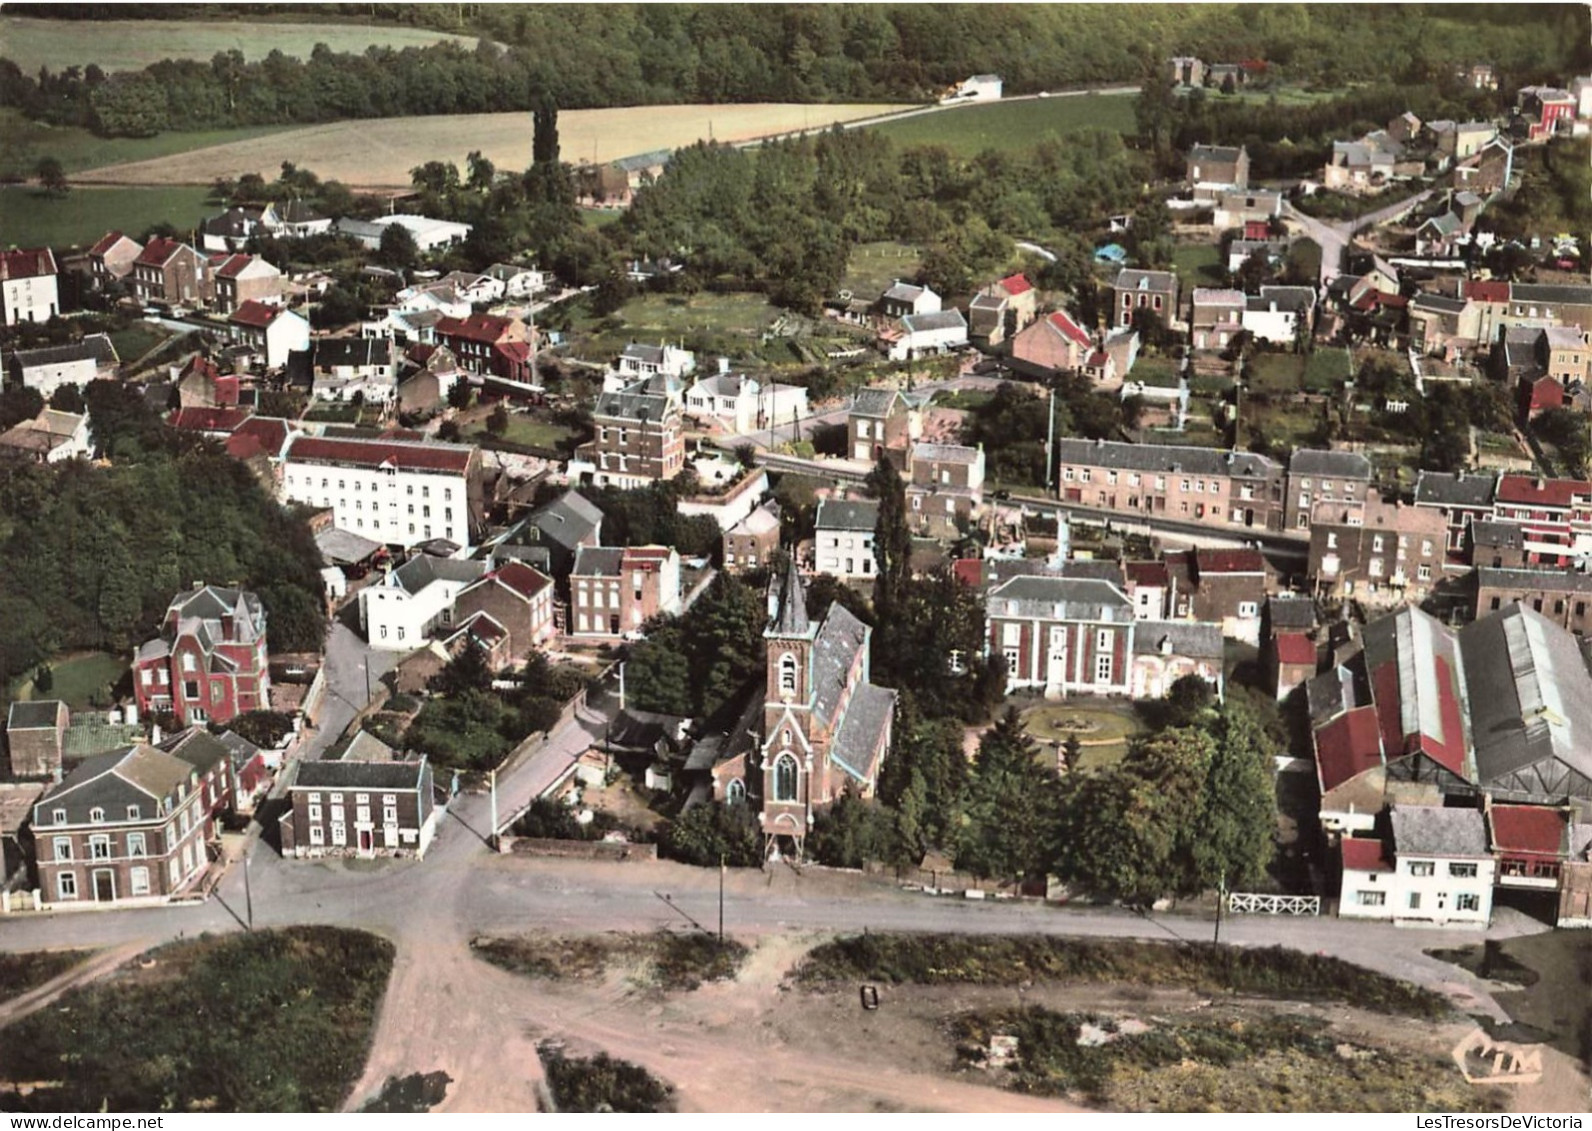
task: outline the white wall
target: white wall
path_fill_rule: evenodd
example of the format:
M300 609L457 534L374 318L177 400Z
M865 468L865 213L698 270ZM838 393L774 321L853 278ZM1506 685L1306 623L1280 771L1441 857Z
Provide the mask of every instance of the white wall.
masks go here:
M284 464L280 491L285 501L333 508L335 525L385 543L408 547L431 538L445 538L468 550L470 543L467 478L463 475L398 471L390 474L374 469L296 462L290 458Z
M843 579L876 576L877 564L873 547L874 532L821 530L815 533L816 570Z

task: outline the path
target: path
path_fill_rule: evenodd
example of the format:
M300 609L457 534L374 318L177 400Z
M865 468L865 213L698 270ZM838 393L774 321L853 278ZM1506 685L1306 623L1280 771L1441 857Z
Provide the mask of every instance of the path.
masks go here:
M0 1029L47 1006L72 989L105 976L147 948L143 942L125 944L100 952L30 991L0 1004Z
M1350 221L1326 221L1310 216L1295 208L1291 202L1283 198L1283 213L1285 217L1302 227L1305 234L1321 247L1320 283L1323 288L1341 273L1346 265L1346 254L1355 234L1395 218L1413 209L1430 197L1433 191L1429 189L1410 197L1399 201Z

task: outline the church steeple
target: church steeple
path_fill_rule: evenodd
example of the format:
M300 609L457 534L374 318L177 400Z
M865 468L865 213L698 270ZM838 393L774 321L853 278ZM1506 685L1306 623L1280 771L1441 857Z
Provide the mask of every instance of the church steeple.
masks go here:
M812 635L812 624L807 614L805 589L795 563L794 556L788 556L783 574L777 573L770 580L768 595L769 621L765 636L806 638Z

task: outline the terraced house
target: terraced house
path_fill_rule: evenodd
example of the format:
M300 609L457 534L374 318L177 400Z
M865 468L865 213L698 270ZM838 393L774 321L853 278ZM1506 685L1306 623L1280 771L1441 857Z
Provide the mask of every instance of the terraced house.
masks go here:
M182 759L152 746L142 745L85 760L34 805L32 823L40 888L46 903L59 906L158 902L189 889L207 866L204 803L197 769Z
M1132 444L1100 440L1062 439L1055 444L1060 499L1069 502L1117 512L1227 528L1242 527L1282 532L1285 518L1285 475L1281 464L1252 453L1203 448Z

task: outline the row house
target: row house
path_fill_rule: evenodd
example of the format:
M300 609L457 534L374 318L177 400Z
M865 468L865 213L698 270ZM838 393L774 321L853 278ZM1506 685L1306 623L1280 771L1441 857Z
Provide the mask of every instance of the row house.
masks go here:
M1475 572L1474 617L1479 618L1515 603L1528 607L1565 629L1583 636L1592 630L1589 606L1592 602L1592 575L1578 571L1553 568L1501 568L1479 565Z
M143 250L143 246L120 231L113 230L108 232L89 249L88 258L90 276L95 289L101 289L110 284L127 278L132 272L136 261Z
M678 614L681 609L681 580L679 554L668 546L615 547L580 548L570 577L571 609L568 635L578 638L634 638L652 617Z
M46 902L60 907L151 903L166 900L191 888L208 866L204 801L197 769L185 760L150 745L142 745L86 759L35 803L31 821L40 889Z
M1054 442L1061 501L1124 513L1223 528L1251 528L1283 532L1285 516L1285 473L1281 464L1252 453L1179 446L1143 445L1100 440L1060 439Z
M977 447L919 442L913 445L910 454L910 479L905 493L916 518L923 523L933 517L943 518L964 525L982 503L987 460L981 444Z
M1497 280L1467 281L1463 286L1463 296L1476 304L1478 314L1477 341L1495 342L1506 329L1519 327L1542 328L1553 326L1575 326L1584 331L1592 331L1592 285L1563 283L1526 283Z
M847 581L873 578L878 572L875 543L880 504L872 500L843 500L828 498L819 501L815 522L814 549L814 570Z
M487 314L472 314L465 318L443 317L435 325L435 341L450 348L462 367L478 376L524 386L533 385L532 356L535 347L531 330L519 319Z
M1443 579L1445 519L1437 509L1385 502L1376 491L1368 491L1362 508L1350 521L1342 521L1342 507L1319 503L1312 522L1308 574L1319 595L1335 598L1352 598L1374 606L1421 600Z
M378 650L407 652L421 646L440 629L451 631L455 623L455 601L462 591L482 578L488 567L478 561L439 558L420 553L396 569L386 571L378 582L362 587L358 593L360 628L371 648Z
M177 595L171 602L162 621L160 635L138 647L133 659L132 676L138 705L142 713L171 712L181 725L226 721L239 714L269 709L270 682L265 608L255 594L242 590L196 583L192 591Z
M1288 486L1285 525L1288 530L1307 531L1319 507L1331 514L1331 520L1343 524L1353 524L1363 520L1364 509L1373 475L1371 462L1361 453L1302 449L1292 453L1288 463Z
M594 438L579 447L569 467L570 479L631 489L674 478L684 468L684 446L681 409L667 397L643 391L601 392L593 412Z
M406 548L441 538L465 552L474 544L481 504L481 462L478 448L467 445L387 439L326 438L299 434L292 438L282 459L282 495L283 501L333 509L334 525L388 544Z
M1339 917L1388 920L1398 923L1486 926L1490 920L1496 864L1490 848L1486 818L1479 809L1394 805L1389 812L1386 837L1349 837L1341 842L1342 875Z
M432 769L424 757L413 761L309 761L302 763L289 794L291 805L279 822L283 855L298 858L343 857L423 857L434 836L437 817Z
M1519 569L1527 566L1524 531L1519 523L1485 519L1472 522L1467 531L1464 560L1475 567L1488 566L1503 569Z
M52 251L48 248L0 251L0 325L11 326L27 322L46 322L58 315L60 310L57 280L58 270Z
M553 579L523 562L508 561L459 592L454 602L454 618L464 632L469 630L475 618L487 618L502 631L493 666L498 668L522 666L536 648L550 639L555 633L554 601L555 589Z
M1426 291L1411 298L1407 306L1408 330L1411 347L1423 354L1452 361L1458 358L1462 352L1476 348L1481 330L1481 307L1465 297L1451 297Z
M1015 360L1052 373L1074 372L1082 370L1095 345L1090 335L1065 311L1054 311L1035 320L1012 339L1011 356Z
M1572 479L1550 479L1522 474L1504 474L1498 481L1493 518L1515 522L1522 527L1527 562L1562 567L1592 552L1592 482Z
M188 244L166 237L156 237L147 244L134 261L131 281L134 297L139 303L191 307L209 303L214 295L214 284L208 257Z
M1433 509L1443 517L1446 533L1445 539L1451 565L1458 563L1466 547L1468 530L1474 522L1493 519L1498 483L1498 477L1489 473L1478 474L1461 470L1456 473L1419 471L1414 492L1414 506Z
M1218 288L1195 288L1192 297L1192 310L1190 326L1193 348L1200 350L1222 350L1227 348L1244 329L1243 321L1247 300L1242 290Z
M276 267L257 256L241 254L233 254L212 258L211 265L213 284L213 305L216 312L226 314L237 309L247 302L258 302L269 305L279 304L282 299L282 274Z
M1216 624L1223 636L1259 646L1263 604L1276 586L1275 573L1257 549L1202 549L1166 553L1163 558L1169 580L1165 616L1169 619Z
M1113 315L1110 320L1115 326L1131 326L1137 312L1142 309L1156 313L1169 328L1177 319L1178 303L1178 281L1174 272L1122 269L1113 280Z

